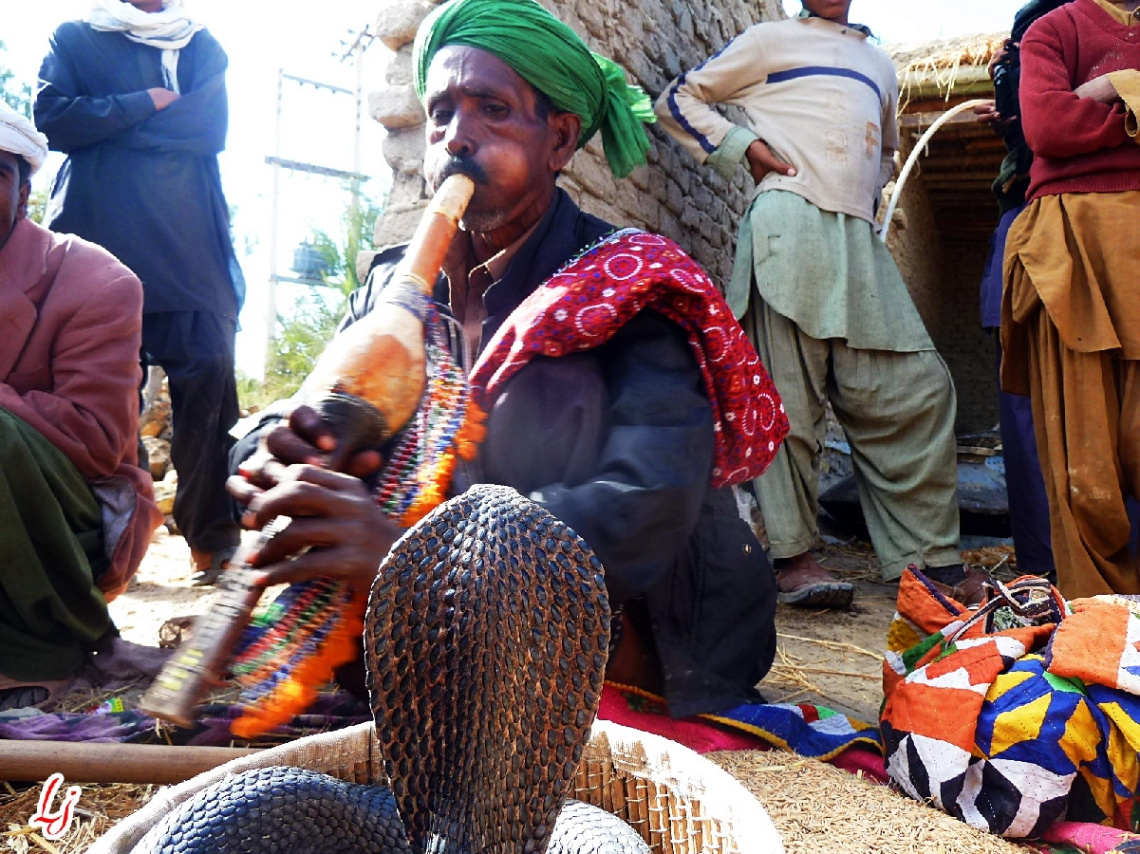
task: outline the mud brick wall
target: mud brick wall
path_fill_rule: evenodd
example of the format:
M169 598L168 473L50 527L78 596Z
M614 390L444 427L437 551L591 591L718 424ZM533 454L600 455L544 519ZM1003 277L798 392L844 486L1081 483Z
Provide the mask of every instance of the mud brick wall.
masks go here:
M946 241L939 228L920 172L914 172L906 183L891 230L888 244L935 346L949 367L957 393L956 432L960 435L986 431L998 425L998 399L996 379L996 336L983 331L980 324L980 285L988 248L986 242L968 243ZM904 139L901 156L904 161L910 150L910 141ZM993 204L987 197L981 204Z
M726 283L731 273L737 223L744 210L751 184L742 168L730 183L701 167L655 126L650 128L652 143L648 165L638 169L625 181L612 178L602 152L600 134L576 155L560 182L583 209L620 226L639 226L673 238L699 261L718 284ZM784 17L779 0L711 0L707 3L691 3L684 0L654 0L633 4L620 0L544 0L544 5L581 35L591 48L617 61L654 99L672 78L703 60L752 23ZM376 27L380 40L396 54L387 69L385 85L370 95L369 113L388 130L383 153L393 172L393 185L385 211L376 226L377 248L408 240L427 198L421 171L424 143L424 114L412 90L411 43L420 21L434 8L434 3L411 0L387 0L379 10Z

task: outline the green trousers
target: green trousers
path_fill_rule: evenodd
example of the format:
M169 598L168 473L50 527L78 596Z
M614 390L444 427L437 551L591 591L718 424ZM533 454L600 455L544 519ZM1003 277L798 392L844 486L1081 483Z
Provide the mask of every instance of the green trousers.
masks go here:
M934 349L908 352L852 349L841 339L817 340L803 333L794 322L771 310L755 292L743 323L781 395L792 428L768 471L754 482L774 558L790 558L809 550L817 541L819 463L826 432L826 404L829 400L849 443L860 502L885 581L897 579L908 564L934 567L960 563L955 430L956 399L948 368Z
M95 584L95 577L106 565L103 544L101 510L90 487L72 463L35 429L7 411L0 409L0 674L22 680L65 678L82 666L87 649L112 626L104 597Z

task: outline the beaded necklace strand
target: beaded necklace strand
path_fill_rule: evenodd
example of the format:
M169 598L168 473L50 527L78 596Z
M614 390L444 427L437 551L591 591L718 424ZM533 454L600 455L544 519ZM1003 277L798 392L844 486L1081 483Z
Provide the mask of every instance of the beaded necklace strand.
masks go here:
M231 733L248 740L290 720L314 702L318 687L330 681L336 668L358 656L368 590L353 593L346 582L327 578L319 578L290 586L254 624L248 644L235 660L232 672L243 689L238 703L243 713L231 723ZM375 500L385 513L405 527L413 525L445 500L458 459L473 460L485 433L485 415L474 402L466 376L449 351L445 324L433 303L425 311L426 388L416 413L395 441L381 472Z

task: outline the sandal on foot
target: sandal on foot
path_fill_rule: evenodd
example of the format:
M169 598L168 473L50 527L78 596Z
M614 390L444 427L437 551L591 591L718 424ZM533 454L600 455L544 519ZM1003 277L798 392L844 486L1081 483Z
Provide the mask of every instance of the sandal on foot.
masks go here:
M848 582L842 581L820 567L789 568L778 570L776 576L779 602L797 607L842 609L847 607L852 603L854 592L853 585Z
M190 586L210 586L215 585L223 573L229 566L237 550L237 547L230 547L211 552L203 552L192 549L191 554L196 571L190 578Z
M9 711L41 705L68 688L75 682L75 675L57 680L34 680L24 681L12 679L0 674L0 711Z

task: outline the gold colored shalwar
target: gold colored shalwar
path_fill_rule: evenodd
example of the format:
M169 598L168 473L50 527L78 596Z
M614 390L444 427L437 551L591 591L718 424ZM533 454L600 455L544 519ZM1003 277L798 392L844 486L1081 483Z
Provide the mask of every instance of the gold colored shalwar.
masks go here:
M1047 195L1032 201L1011 227L1007 243L1002 311L1002 384L1006 391L1030 395L1040 458L1050 506L1053 545L1060 591L1069 599L1111 592L1140 594L1140 569L1128 548L1130 525L1124 504L1129 496L1140 497L1140 243L1133 230L1140 214L1140 191L1116 193Z

